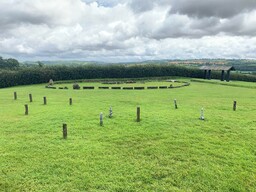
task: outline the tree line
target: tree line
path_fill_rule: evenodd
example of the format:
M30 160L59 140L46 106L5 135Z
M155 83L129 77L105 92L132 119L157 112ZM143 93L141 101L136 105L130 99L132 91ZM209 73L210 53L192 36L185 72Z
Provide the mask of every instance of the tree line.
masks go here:
M93 79L116 78L132 78L155 77L174 76L196 78L204 78L204 71L197 68L192 68L179 66L169 65L163 65L150 64L146 65L96 65L74 66L59 66L27 67L21 67L17 70L0 70L0 87L8 87L20 85L27 85L32 84L47 83L51 78L55 81L66 80ZM256 76L252 75L248 75L240 74L234 72L230 74L232 80L236 80L256 82ZM221 72L212 72L212 78L220 79Z
M13 58L3 59L0 55L0 69L11 69L9 70L13 69L17 69L18 68L20 64L19 64L18 60L17 60Z

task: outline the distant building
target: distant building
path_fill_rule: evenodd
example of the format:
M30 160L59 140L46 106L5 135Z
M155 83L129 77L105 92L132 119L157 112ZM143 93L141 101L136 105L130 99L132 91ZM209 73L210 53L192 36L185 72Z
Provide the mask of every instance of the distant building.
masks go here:
M199 68L202 70L204 70L205 74L204 72L204 77L205 79L209 79L210 81L211 77L211 71L221 71L221 81L227 80L225 81L229 82L230 80L230 71L234 71L236 69L232 66L203 66ZM227 73L225 76L225 72Z

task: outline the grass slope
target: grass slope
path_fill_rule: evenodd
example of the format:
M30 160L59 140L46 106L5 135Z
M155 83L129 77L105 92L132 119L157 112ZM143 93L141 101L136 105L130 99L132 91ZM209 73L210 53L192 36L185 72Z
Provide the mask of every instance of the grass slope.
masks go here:
M76 91L71 89L71 83L68 90L57 90L45 89L43 85L26 86L4 89L0 89L0 191L7 191L254 191L256 187L256 90L252 88L246 88L196 82L192 82L190 86L178 89L156 90L82 90ZM68 123L68 140L62 140L62 123ZM141 105L141 123L136 122L136 105ZM104 127L99 126L99 112L104 112ZM201 106L205 108L205 121L199 120ZM24 115L24 103L29 103L29 116ZM109 106L113 107L113 119L107 118ZM232 111L233 100L237 100L238 106L236 112ZM176 97L179 109L175 110L172 103ZM33 103L28 102L28 93L33 93ZM18 100L13 101L13 91L18 92ZM48 104L43 106L43 96L47 96ZM100 83L84 83L80 85L91 85L100 86ZM68 99L73 97L73 106L69 106ZM160 84L151 82L145 86Z

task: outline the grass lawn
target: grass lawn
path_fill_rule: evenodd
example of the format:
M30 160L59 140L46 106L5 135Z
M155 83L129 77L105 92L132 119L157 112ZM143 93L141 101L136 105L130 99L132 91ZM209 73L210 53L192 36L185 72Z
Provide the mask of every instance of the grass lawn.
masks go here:
M256 191L256 90L253 84L249 82L248 87L238 87L198 82L191 82L191 86L174 89L140 90L72 90L72 84L65 84L56 86L68 86L69 90L47 89L42 85L24 86L0 89L0 191L136 191ZM146 86L169 85L169 82L148 82L141 84L137 82L136 86ZM63 140L62 135L62 123L67 123L68 129L68 140ZM141 108L141 122L136 122L136 108L139 104ZM99 115L102 111L104 115L104 127L99 126ZM199 120L201 107L205 109L205 121ZM80 86L103 86L99 83L80 83ZM24 116L24 104L29 104L29 115ZM108 115L110 105L113 109L113 118L109 119ZM233 100L237 100L237 111L233 111ZM33 93L33 103L29 102L28 93ZM174 109L173 99L178 101L178 110ZM18 99L13 100L13 91L17 91ZM43 105L43 96L47 96L47 105ZM69 97L73 97L73 106L69 105ZM237 84L246 85L238 82Z

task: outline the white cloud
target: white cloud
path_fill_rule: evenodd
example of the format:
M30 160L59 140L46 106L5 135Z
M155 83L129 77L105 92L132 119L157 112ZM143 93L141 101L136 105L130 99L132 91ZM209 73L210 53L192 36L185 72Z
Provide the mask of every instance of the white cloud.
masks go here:
M1 0L0 5L0 29L0 55L15 57L22 60L39 58L44 59L73 59L88 60L119 61L153 59L218 58L255 58L256 29L255 24L256 12L254 0L235 0L232 9L228 5L229 0L224 2L219 0L205 2L197 6L199 0L184 0L180 1L174 0L145 1L141 0L124 0L120 1L114 0L109 1L105 0L57 0L53 1L49 0ZM214 12L205 12L215 7Z

